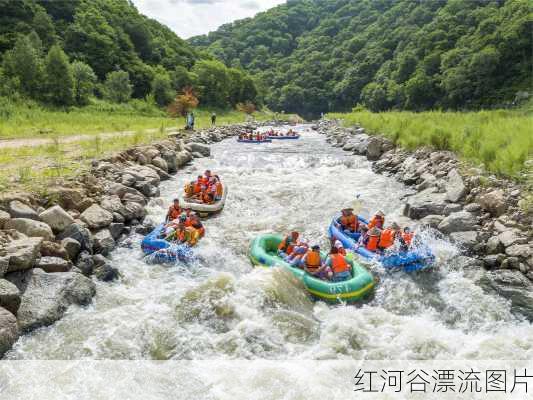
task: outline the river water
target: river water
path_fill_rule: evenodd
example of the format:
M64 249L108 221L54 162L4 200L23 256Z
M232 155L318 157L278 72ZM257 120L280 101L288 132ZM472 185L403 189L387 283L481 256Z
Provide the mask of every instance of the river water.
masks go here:
M233 138L213 145L211 158L200 159L161 186L161 199L152 200L149 208L150 218L161 220L171 199L181 192L185 181L208 168L219 174L230 190L223 213L206 221L207 235L197 249L201 261L193 265L169 267L145 264L139 246L141 237L132 236L130 246L120 247L112 253L113 264L121 271L122 279L114 284L99 283L93 304L85 308L71 307L64 318L50 327L43 328L21 338L6 358L11 359L52 359L57 360L102 359L210 360L230 359L265 360L344 359L393 360L458 359L533 359L533 326L511 312L510 302L482 289L478 283L483 271L459 269L451 259L459 251L443 239L426 236L438 259L436 270L411 275L399 272L387 273L373 265L369 266L379 280L374 296L358 306L331 306L310 301L303 290L281 270L253 269L247 257L248 245L256 235L267 232L286 232L296 228L311 242L327 244L326 229L333 215L341 208L352 205L364 216L381 208L391 220L401 221L402 196L409 190L391 178L374 174L368 161L329 146L323 137L310 130L308 126L300 126L302 137L299 141L276 141L270 145L237 144Z

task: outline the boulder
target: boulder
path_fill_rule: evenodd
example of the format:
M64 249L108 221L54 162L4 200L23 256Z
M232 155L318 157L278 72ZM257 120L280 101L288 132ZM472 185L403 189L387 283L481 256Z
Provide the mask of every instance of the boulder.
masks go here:
M518 257L527 258L532 254L531 249L531 247L527 244L515 244L506 248L505 253L509 256L514 257Z
M130 194L142 196L140 192L134 188L133 187L129 187L116 182L108 185L106 189L106 193L119 196L119 198L123 198L125 194L130 193ZM131 186L133 186L137 180L135 179Z
M9 215L10 213L11 218L22 218L26 219L39 220L39 216L38 213L26 204L18 200L14 200L9 202L8 209Z
M160 181L159 175L152 169L148 167L144 166L132 166L124 170L124 173L131 175L138 181L144 181L148 182L153 185L159 185Z
M68 210L76 210L82 212L88 206L86 201L87 197L82 189L76 189L60 187L57 187L50 189L49 194L50 198L53 198L63 209Z
M126 220L127 221L131 221L135 219L140 220L142 220L146 214L146 212L144 208L141 204L134 202L128 202L124 204L125 208L125 212L123 215Z
M158 168L162 169L163 171L168 172L168 165L166 161L163 158L159 157L155 157L152 161L151 163Z
M454 203L458 202L467 192L467 189L465 185L462 177L456 169L452 169L448 174L448 179L445 185L447 200Z
M106 263L102 265L95 268L94 273L97 279L106 282L112 281L118 279L119 275L118 269L115 268L109 265L109 263Z
M154 185L149 182L145 181L139 181L135 183L135 188L141 192L144 196L149 197L155 197L159 195L159 189ZM132 195L128 194L127 193L124 197L124 201L130 201Z
M41 259L36 263L35 267L43 270L49 273L66 272L70 271L72 267L72 263L62 258L56 257L41 257Z
M41 256L50 257L57 257L62 258L66 260L70 259L69 255L65 248L59 243L47 241L43 241L40 252Z
M106 227L110 225L113 221L113 214L96 204L94 204L84 211L81 215L81 220L87 224L89 228L93 229L97 229Z
M441 223L444 218L444 216L440 215L427 215L419 221L421 225L426 225L432 228L436 229L440 223Z
M505 259L505 255L501 254L491 254L493 255L488 255L483 258L483 260L485 268L490 269L494 269L499 268L501 264L504 260Z
M505 194L502 189L498 189L487 193L477 196L476 201L478 203L486 210L494 216L499 216L505 213L507 209L507 205L506 201Z
M442 215L446 206L446 193L437 193L435 188L431 187L408 198L404 211L404 215L412 219L420 219L430 215Z
M192 156L188 151L184 150L183 150L176 154L176 164L177 168L179 168L188 163L192 160Z
M114 249L115 245L115 241L109 229L105 228L98 231L93 235L94 241L94 251L103 255L107 255Z
M54 235L51 228L46 224L42 222L31 219L23 218L15 218L8 221L5 225L5 229L13 229L18 231L24 234L29 237L40 237L46 240L54 240Z
M516 244L522 244L526 243L526 239L520 236L519 235L517 230L511 229L507 229L509 230L505 230L498 235L498 240L502 243L504 247L508 247L513 245Z
M368 142L366 154L368 159L373 161L378 160L383 153L382 146L382 139L378 137L371 137Z
M0 307L0 358L11 348L18 338L19 334L18 328L17 321L16 317L10 312L4 308Z
M134 185L136 181L135 177L129 174L124 174L122 175L121 184L127 187L130 187Z
M81 243L76 240L72 238L68 237L64 238L61 242L62 247L65 249L68 255L70 260L75 260L79 253L81 249Z
M177 172L176 154L175 151L169 150L165 150L161 152L161 158L166 162L167 166L167 170L169 173L173 173Z
M137 203L142 205L146 205L146 199L139 191L139 194L126 193L123 197L123 201L126 203ZM124 214L121 215L123 215L127 218Z
M0 210L0 229L3 229L6 222L11 218L10 214L2 210Z
M29 331L42 326L50 325L60 319L71 304L85 305L89 303L96 292L95 285L91 280L78 273L74 272L47 273L40 269L34 269L23 272L8 274L8 279L18 287L22 294L20 307L17 314L19 327L23 331Z
M113 219L114 223L124 223L125 221L125 220L124 216L118 213L113 213Z
M441 232L446 233L472 231L475 227L477 222L475 217L471 213L464 211L453 213L443 219L443 220L438 226L438 228Z
M187 145L191 147L191 152L196 153L194 152L199 153L203 156L206 157L210 156L211 152L210 147L207 145L199 143L193 142L192 142Z
M6 247L5 250L6 256L9 260L7 271L8 272L23 270L33 267L39 254L43 239L41 238L28 238L11 241Z
M94 271L94 263L93 256L86 251L82 251L79 255L77 260L76 263L76 267L80 270L83 275L88 276L92 275Z
M121 211L123 211L124 207L119 196L117 195L110 195L106 196L103 196L100 202L100 206L105 210L109 211L111 213L117 213L121 214Z
M463 232L454 232L450 234L450 238L453 243L460 247L469 251L472 251L478 243L478 233L475 231L465 231Z
M69 238L76 240L80 245L82 250L86 250L92 253L93 247L93 241L92 236L90 232L87 228L80 224L73 223L57 236L57 240L63 240Z
M448 216L450 214L458 212L462 210L462 206L459 204L453 203L449 203L451 204L447 204L444 210L444 215Z
M464 210L475 214L481 213L480 212L482 208L480 204L476 203L470 203L470 204L465 205Z
M21 300L20 291L15 285L8 281L4 279L0 279L0 308L4 308L16 316Z
M123 223L112 223L108 228L110 233L113 238L113 239L117 240L120 236L122 233L125 226L125 224Z
M43 212L39 215L40 219L52 228L53 231L57 233L63 231L67 227L74 222L74 219L63 209L58 205L57 205L50 208Z
M0 278L1 278L8 272L9 264L9 257L7 256L0 256Z
M488 239L488 240L486 244L486 250L488 254L497 254L501 253L504 249L504 247L498 236L493 236Z

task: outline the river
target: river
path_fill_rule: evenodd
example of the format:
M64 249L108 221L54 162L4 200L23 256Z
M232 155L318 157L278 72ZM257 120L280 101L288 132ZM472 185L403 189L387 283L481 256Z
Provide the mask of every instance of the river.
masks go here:
M479 284L483 271L462 269L451 260L459 251L443 239L425 235L438 259L436 270L416 274L388 273L373 265L369 266L379 280L374 296L358 306L331 306L310 301L303 290L282 270L253 269L247 257L248 244L259 233L298 230L311 242L327 244L326 229L333 215L342 207L353 205L364 216L379 209L385 212L388 219L403 222L401 197L410 190L391 178L373 173L367 160L344 152L327 144L324 138L303 125L298 128L303 137L297 141L277 141L264 145L237 144L233 138L213 145L211 158L197 159L192 165L161 185L161 199L153 200L149 206L149 217L160 221L164 216L166 207L182 188L186 180L209 168L220 175L230 190L223 213L206 221L207 235L197 249L201 260L194 265L169 267L145 264L139 246L141 236L133 236L130 243L116 249L112 255L113 263L122 273L121 281L110 284L97 282L97 296L89 307L71 307L64 318L50 327L40 329L19 339L7 359L73 360L86 359L216 360L225 359L269 360L344 359L391 360L462 359L533 359L533 326L512 311L510 303L497 295L486 291Z

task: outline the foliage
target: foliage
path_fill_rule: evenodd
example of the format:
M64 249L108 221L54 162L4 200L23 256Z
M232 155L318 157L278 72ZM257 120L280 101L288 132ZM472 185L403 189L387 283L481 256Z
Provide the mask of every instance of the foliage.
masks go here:
M395 112L373 113L369 111L358 109L351 113L328 114L328 118L338 118L343 120L345 124L350 125L360 124L366 128L368 132L382 134L392 139L400 145L412 149L422 146L429 145L441 150L450 150L455 152L471 162L484 164L487 169L496 173L519 178L528 159L533 158L533 136L530 131L533 121L532 113L525 111L512 111L502 110L471 112L443 112L437 111L416 113L408 112Z
M256 107L252 102L248 101L244 103L239 103L236 105L236 109L247 114L254 114L252 113L256 112Z
M74 87L74 81L72 71L67 56L58 45L53 45L49 51L45 61L45 82L46 98L53 104L63 106L67 106L72 104L74 97L73 89Z
M106 97L112 101L118 103L122 103L126 102L130 99L132 91L132 86L129 77L129 73L125 71L120 70L111 72L106 75L105 88Z
M167 111L169 115L173 118L180 116L185 116L189 112L197 107L199 103L198 99L194 93L192 87L185 87L182 94L176 96L174 100L168 107Z
M172 87L171 80L168 73L163 70L156 74L152 82L152 93L154 97L156 103L161 107L167 106L172 100L175 92Z
M532 20L529 0L441 0L423 1L401 0L301 0L288 2L251 18L225 25L214 32L190 39L190 43L222 60L228 66L239 66L252 73L266 89L265 102L271 109L315 116L329 110L347 111L360 102L373 111L396 109L426 110L431 108L474 109L512 102L517 91L529 90L533 58Z
M74 82L74 100L77 105L81 106L89 104L89 98L93 95L94 91L94 87L97 79L94 72L90 66L80 61L75 61L72 65L72 71Z

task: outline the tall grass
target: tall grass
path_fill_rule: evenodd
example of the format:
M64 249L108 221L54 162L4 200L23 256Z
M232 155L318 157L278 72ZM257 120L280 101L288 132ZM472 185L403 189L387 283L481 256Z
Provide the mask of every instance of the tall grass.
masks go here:
M476 164L482 164L488 171L515 178L523 178L524 163L533 156L533 116L528 110L520 111L499 110L472 112L445 112L437 111L417 113L409 112L395 112L373 113L365 110L355 111L351 113L331 113L327 117L342 119L345 125L361 125L370 133L382 134L390 138L399 145L411 149L429 145L440 150L451 150L466 160Z

